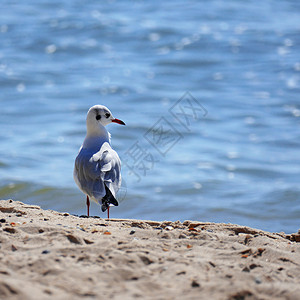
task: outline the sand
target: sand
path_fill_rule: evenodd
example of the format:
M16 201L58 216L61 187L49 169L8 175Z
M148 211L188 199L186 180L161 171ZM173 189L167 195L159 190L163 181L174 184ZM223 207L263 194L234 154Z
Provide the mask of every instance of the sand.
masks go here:
M300 299L300 234L285 235L284 233L272 233L232 224L221 224L189 221L181 222L105 219L93 217L85 218L57 212L11 200L0 200L0 299L8 299L161 299L234 299L239 300L248 299Z

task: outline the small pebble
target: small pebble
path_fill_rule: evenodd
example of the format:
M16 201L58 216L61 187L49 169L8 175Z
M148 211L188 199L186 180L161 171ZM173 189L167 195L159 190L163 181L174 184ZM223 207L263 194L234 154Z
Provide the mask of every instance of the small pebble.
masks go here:
M181 271L181 272L176 273L176 275L185 275L187 273L185 271Z
M200 285L197 281L193 280L191 284L192 287L200 287Z
M136 277L132 277L131 280L138 280L140 278Z
M258 278L255 278L255 283L260 284L263 282Z
M252 264L249 266L251 270L259 266L255 264Z
M42 254L49 254L51 252L49 250L46 250L42 251Z
M130 233L130 235L133 235L135 232L135 230L132 230Z
M13 234L16 233L16 229L11 227L6 227L2 230Z
M166 226L165 229L170 231L171 230L175 229L171 226Z
M0 220L1 223L5 223L7 221L3 218L1 219Z

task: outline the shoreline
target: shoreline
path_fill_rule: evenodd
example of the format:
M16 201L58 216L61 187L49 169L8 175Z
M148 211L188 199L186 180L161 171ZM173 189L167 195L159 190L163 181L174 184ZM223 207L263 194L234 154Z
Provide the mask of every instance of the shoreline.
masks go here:
M0 200L0 294L7 299L131 299L233 299L299 299L300 289L300 232L292 234L273 233L238 225L190 221L178 222L117 219L85 218L49 210L44 210L37 206L11 200Z

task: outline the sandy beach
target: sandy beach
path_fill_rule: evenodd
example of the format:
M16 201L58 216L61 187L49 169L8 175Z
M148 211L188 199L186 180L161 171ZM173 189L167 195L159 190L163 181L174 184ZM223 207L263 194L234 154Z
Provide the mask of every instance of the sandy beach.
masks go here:
M234 300L251 299L300 299L300 234L272 233L233 224L221 224L190 221L181 222L104 219L96 217L86 218L44 209L12 200L0 200L0 299L8 299L152 299L229 299Z

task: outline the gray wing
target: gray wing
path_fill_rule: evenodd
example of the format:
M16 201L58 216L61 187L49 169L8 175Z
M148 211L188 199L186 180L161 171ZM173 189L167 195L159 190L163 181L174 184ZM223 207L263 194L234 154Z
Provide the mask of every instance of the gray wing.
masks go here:
M101 200L105 195L105 188L104 184L108 187L114 196L115 196L119 189L121 185L121 165L119 157L117 153L110 147L109 143L105 142L101 147L100 151L93 153L89 150L85 148L81 149L76 159L74 173L76 178L75 179L82 191L88 195L96 200Z

